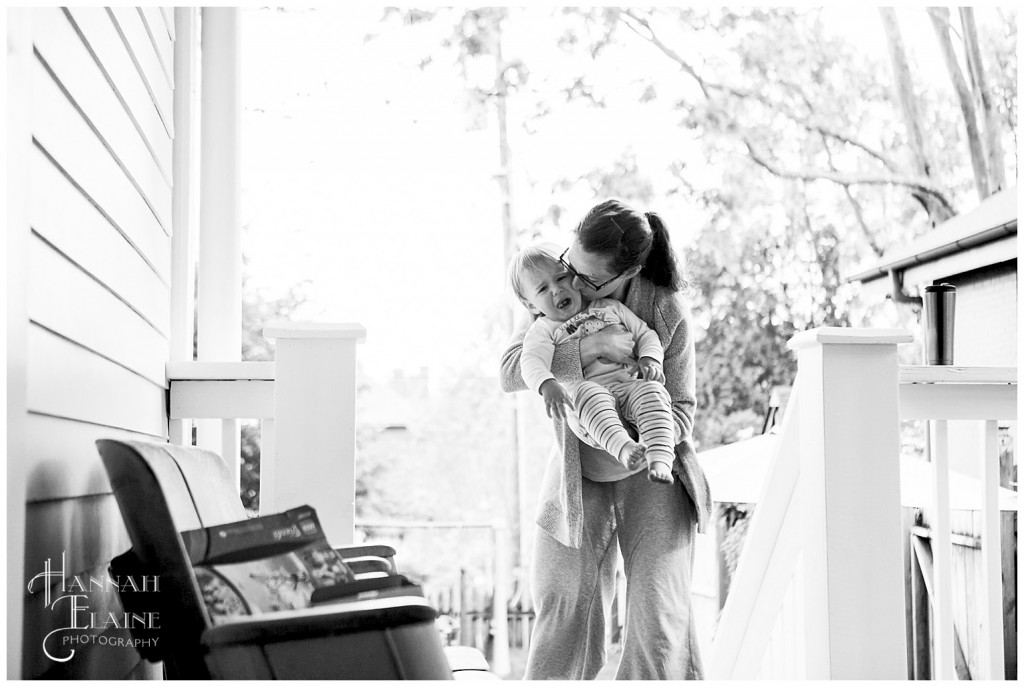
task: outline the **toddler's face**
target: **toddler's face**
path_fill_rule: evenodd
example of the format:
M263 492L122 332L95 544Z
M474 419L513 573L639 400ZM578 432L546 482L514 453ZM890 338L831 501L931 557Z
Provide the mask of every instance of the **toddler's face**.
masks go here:
M522 280L523 292L528 301L528 306L531 312L543 315L551 319L564 322L581 311L582 299L580 292L572 286L572 276L556 262L525 273Z

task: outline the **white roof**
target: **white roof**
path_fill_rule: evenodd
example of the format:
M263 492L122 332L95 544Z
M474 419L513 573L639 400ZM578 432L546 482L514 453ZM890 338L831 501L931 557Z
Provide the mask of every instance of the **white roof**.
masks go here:
M777 441L777 434L770 433L701 452L697 455L707 477L713 500L719 502L758 503L767 476ZM913 457L903 457L901 461L901 500L904 507L925 507L931 505L931 463ZM950 507L954 510L980 510L980 480L951 470L950 481ZM1011 490L999 488L1000 510L1017 510L1017 493Z
M940 260L997 241L1003 244L1001 250L985 256L988 262L1009 260L1016 257L1017 197L1016 186L991 195L969 212L955 216L910 243L887 250L883 257L858 268L848 280L866 282L888 276L889 271L897 272L919 265Z

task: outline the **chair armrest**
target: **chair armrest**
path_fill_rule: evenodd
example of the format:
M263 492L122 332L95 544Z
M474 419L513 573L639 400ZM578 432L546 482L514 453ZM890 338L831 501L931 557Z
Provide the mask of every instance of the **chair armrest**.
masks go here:
M370 545L354 545L350 546L336 547L335 550L344 558L363 556L374 556L384 558L393 558L396 554L395 549L390 546L378 544Z
M202 636L202 644L210 649L239 644L264 644L341 634L385 629L435 620L436 612L423 597L412 596L395 597L332 603L300 610L276 612L246 617L207 629Z
M397 568L394 561L395 551L392 547L385 545L358 545L354 546L339 547L335 549L345 562L355 573L372 572L378 572L397 573Z
M394 574L395 572L393 563L387 559L374 556L361 556L353 558L343 558L344 562L358 577L367 573L378 573L384 575Z

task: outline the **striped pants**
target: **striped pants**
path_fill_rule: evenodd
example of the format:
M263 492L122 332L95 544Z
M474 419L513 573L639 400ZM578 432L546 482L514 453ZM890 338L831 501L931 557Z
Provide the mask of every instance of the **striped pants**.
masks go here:
M604 386L594 382L584 381L577 386L573 394L574 411L567 413L567 423L577 437L589 445L602 449L616 457L631 438L623 424L623 420L635 426L639 432L640 441L647 446L646 458L648 466L655 462L665 462L669 467L673 464L676 439L676 426L671 410L671 398L665 387L658 382L643 380L631 380L624 382L614 382Z

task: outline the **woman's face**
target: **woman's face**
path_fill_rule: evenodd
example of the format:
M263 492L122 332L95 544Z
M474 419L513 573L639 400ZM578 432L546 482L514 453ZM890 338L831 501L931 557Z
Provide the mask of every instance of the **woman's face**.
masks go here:
M609 296L617 290L627 278L626 274L629 270L617 274L611 271L608 258L600 254L586 251L581 247L577 241L573 242L563 258L571 273L575 273L573 284L587 300L592 300Z

